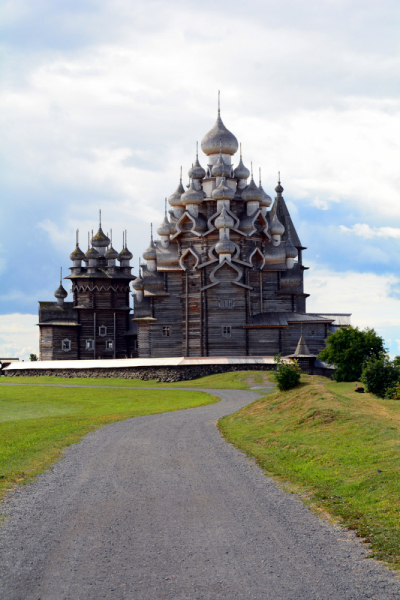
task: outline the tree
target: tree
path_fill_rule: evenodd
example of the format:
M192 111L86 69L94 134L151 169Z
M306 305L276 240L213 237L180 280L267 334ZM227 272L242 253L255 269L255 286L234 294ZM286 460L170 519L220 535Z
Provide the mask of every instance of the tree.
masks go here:
M400 370L394 363L390 361L388 355L382 354L378 357L371 357L365 361L362 372L361 379L365 386L367 391L382 398L386 396L391 397L395 394L397 385L400 380Z
M31 362L36 361L38 361L38 358L36 354L32 353L30 355L30 360Z
M357 381L360 379L364 362L371 357L379 358L381 354L386 352L383 338L378 335L374 329L367 328L361 331L358 327L353 327L352 326L339 328L335 333L331 333L325 342L326 346L318 356L318 358L336 367L336 371L333 377L338 381Z
M301 370L296 360L292 362L288 363L283 362L280 353L273 358L277 366L274 374L274 378L280 391L288 390L296 386L300 381L302 371Z

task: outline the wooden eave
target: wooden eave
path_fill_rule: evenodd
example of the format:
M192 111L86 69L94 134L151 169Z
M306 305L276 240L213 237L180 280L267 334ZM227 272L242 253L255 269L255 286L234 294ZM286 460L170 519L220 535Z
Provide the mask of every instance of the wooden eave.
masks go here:
M39 326L44 326L53 327L57 326L62 327L81 327L81 324L77 323L66 322L60 321L50 321L48 322L40 322L36 325Z
M157 322L157 319L152 317L140 317L131 319L132 321L136 321L138 322L142 321L147 322Z

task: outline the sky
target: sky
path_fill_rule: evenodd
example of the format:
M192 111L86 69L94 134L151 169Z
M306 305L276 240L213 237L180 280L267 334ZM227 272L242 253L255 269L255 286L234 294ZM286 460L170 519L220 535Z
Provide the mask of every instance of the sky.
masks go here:
M305 250L307 311L352 313L352 325L375 328L384 338L391 355L400 354L400 7L397 0L296 0L204 1L60 0L3 0L0 6L0 125L2 134L0 141L0 357L16 356L26 360L30 352L38 353L37 301L50 300L59 284L60 265L67 276L78 227L81 247L87 249L87 232L98 227L98 209L102 210L104 231L112 230L115 249L122 249L122 230L128 229L128 247L134 255L133 266L149 243L151 221L157 226L163 218L164 199L176 189L182 164L184 177L195 157L195 145L215 123L219 89L223 122L242 143L244 163L262 169L263 188L273 197L279 170L286 200ZM207 164L200 152L200 163Z

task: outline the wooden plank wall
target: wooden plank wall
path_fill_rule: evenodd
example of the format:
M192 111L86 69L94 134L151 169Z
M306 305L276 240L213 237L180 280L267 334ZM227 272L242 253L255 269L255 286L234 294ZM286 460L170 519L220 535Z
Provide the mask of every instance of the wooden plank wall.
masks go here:
M249 356L273 356L279 352L280 339L280 328L261 328L257 329L248 329L249 341Z

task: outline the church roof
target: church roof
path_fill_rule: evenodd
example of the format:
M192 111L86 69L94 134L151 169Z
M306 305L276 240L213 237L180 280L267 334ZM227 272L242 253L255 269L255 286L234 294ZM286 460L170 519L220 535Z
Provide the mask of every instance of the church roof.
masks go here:
M315 357L317 355L312 354L309 350L304 338L302 334L301 336L294 354L288 357L292 358Z
M251 316L249 319L249 324L245 326L245 328L260 327L285 327L289 325L289 323L331 323L333 319L324 318L319 315L281 311L271 311L256 314Z

